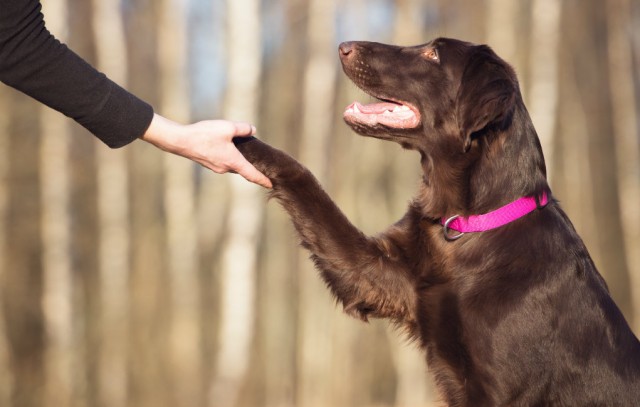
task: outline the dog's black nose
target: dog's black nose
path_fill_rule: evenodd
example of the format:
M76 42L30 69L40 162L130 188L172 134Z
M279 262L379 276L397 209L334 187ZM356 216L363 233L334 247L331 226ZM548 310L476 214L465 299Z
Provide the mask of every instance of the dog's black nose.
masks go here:
M352 53L355 47L355 43L353 42L344 42L339 45L339 53L341 57L345 57Z

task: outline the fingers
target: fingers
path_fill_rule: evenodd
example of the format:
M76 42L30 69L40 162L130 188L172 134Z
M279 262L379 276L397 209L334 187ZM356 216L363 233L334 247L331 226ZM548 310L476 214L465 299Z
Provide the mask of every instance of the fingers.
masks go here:
M236 148L235 150L237 155L233 161L236 164L231 166L232 170L242 176L249 181L264 187L267 188L272 188L272 184L268 177L267 177L260 172L250 163L242 155ZM235 136L246 137L252 136L256 134L256 127L246 122L234 122L236 133L235 131Z
M256 130L255 126L251 125L250 123L242 122L234 122L235 128L235 132L234 136L251 136L256 134Z
M257 170L235 147L232 141L233 137L249 137L256 134L256 128L252 124L244 122L235 122L224 120L204 121L196 124L199 137L191 138L192 142L190 149L193 153L184 155L217 173L234 172L242 176L249 181L267 188L272 188L272 184L268 177Z
M260 172L251 164L245 160L238 165L234 170L236 172L247 180L254 183L266 188L272 188L272 184L270 180L264 175Z
M227 157L226 171L234 172L240 175L249 181L266 188L272 188L272 184L268 177L267 177L255 168L233 145L229 151L228 150Z

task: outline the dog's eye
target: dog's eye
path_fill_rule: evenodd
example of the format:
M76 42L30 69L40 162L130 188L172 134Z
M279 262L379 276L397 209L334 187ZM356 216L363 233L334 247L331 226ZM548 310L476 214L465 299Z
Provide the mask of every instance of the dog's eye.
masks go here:
M423 52L423 55L428 59L434 61L439 61L439 58L438 54L437 49L433 48L429 48Z

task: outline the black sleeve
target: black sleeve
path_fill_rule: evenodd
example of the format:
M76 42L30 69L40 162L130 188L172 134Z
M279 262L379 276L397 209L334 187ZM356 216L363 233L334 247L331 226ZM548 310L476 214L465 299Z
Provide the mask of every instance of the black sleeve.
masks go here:
M110 80L57 40L46 29L39 0L0 0L0 81L15 88L74 119L112 148L124 146L144 134L153 117L153 107L128 92Z

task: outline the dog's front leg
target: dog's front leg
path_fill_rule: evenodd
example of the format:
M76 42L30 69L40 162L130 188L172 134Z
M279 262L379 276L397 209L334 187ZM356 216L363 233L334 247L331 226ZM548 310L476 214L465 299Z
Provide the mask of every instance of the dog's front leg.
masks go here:
M411 327L415 325L415 291L403 247L402 242L404 228L397 226L391 228L389 232L377 237L368 237L354 227L324 191L310 171L288 155L256 139L235 139L239 150L255 167L271 179L273 186L272 196L276 198L289 214L305 248L311 252L311 257L333 293L343 304L346 312L364 320L369 316L390 318L396 322Z

